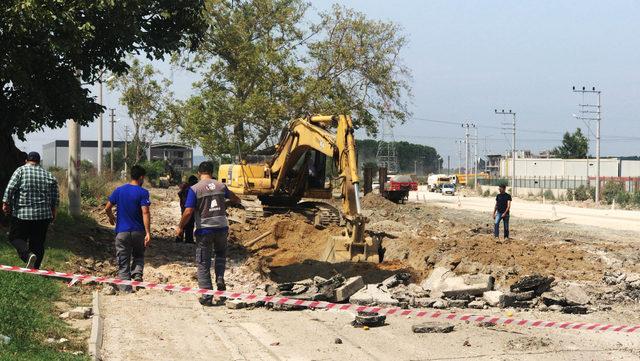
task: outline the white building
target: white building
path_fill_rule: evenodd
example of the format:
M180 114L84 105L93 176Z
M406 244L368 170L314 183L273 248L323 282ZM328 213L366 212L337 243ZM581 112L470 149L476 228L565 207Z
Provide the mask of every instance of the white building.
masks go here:
M555 177L562 178L592 178L596 176L597 168L597 163L596 159L584 159L530 158L516 158L515 163L516 178L531 178L546 177L551 178ZM601 158L600 163L600 177L640 177L640 161L632 160L621 160L617 158ZM503 158L500 162L500 177L511 177L513 169L513 160L510 158Z
M44 168L52 167L53 166L66 169L68 166L68 150L69 144L68 140L57 140L43 145L42 158L42 164ZM97 166L98 154L98 141L83 140L81 143L81 160L87 160ZM103 141L103 156L109 154L111 146L111 141ZM119 148L124 147L124 141L114 141L114 148Z

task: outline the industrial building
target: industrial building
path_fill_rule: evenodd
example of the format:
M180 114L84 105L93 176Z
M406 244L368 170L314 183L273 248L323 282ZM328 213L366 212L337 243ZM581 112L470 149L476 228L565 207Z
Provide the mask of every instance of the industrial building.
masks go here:
M44 168L57 167L65 169L68 167L69 158L69 154L68 150L69 144L68 140L57 140L43 145L42 156L42 164ZM84 140L81 143L81 160L86 160L97 166L98 156L98 141ZM103 156L109 154L111 147L111 141L103 141ZM113 141L114 148L120 148L124 147L125 142L121 141Z
M158 160L166 161L175 171L190 171L193 167L193 149L190 147L183 144L175 143L158 143L154 144L151 144L147 151L147 158L153 161Z
M173 143L159 143L151 144L147 149L147 159L154 160L163 160L168 162L176 171L191 170L193 166L193 152L192 148L181 144ZM68 167L68 158L69 154L68 150L69 144L68 140L57 140L43 145L42 158L42 164L44 168L57 167L65 169ZM98 141L84 140L81 143L80 159L88 161L97 166L98 154ZM111 147L111 141L103 141L103 156L109 154ZM114 141L114 148L124 148L125 142L123 141Z

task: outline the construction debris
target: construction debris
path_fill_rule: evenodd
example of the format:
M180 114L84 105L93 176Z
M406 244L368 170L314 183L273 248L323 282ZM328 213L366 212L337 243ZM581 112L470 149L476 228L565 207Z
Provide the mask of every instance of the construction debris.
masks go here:
M426 322L424 323L416 324L412 326L413 333L451 333L454 329L454 325L450 324L435 322Z
M369 284L354 294L350 298L350 302L355 304L362 305L394 306L398 306L399 301L393 298L386 288L381 287L377 284Z
M383 326L386 320L386 316L371 312L363 312L359 311L355 318L351 325L357 328L360 327L376 327Z
M537 274L533 275L528 275L523 277L511 285L510 288L512 292L522 292L533 291L537 295L539 295L546 291L550 289L551 285L555 279L551 277L544 276Z

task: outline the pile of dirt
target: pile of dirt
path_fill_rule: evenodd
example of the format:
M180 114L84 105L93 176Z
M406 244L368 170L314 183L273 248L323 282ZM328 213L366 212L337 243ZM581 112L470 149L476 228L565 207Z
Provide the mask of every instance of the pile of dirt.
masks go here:
M378 194L368 193L361 199L361 204L363 208L375 209L380 210L395 211L399 206L399 205L390 201L383 197Z
M302 262L306 260L319 260L332 236L340 235L339 227L330 227L323 229L317 229L302 215L295 213L273 215L254 224L235 224L231 226L231 241L248 249L247 251L264 259L269 266L277 267Z

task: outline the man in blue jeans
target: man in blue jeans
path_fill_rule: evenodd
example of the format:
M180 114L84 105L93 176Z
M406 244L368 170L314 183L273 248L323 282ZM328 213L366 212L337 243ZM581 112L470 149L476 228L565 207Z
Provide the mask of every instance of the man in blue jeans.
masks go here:
M151 242L150 227L150 213L149 208L151 203L148 190L142 188L146 172L143 167L136 165L131 168L131 178L130 182L115 189L109 197L105 210L111 224L115 226L115 239L116 255L118 266L118 275L119 279L142 281L144 264L144 252ZM126 292L132 292L131 286L120 286L120 290ZM113 213L113 206L116 206L117 218Z
M494 235L497 239L499 237L499 233L500 221L502 220L504 228L504 238L509 240L509 216L512 199L511 195L506 192L506 185L499 185L499 193L496 198L496 204L494 208L493 214L494 224Z

